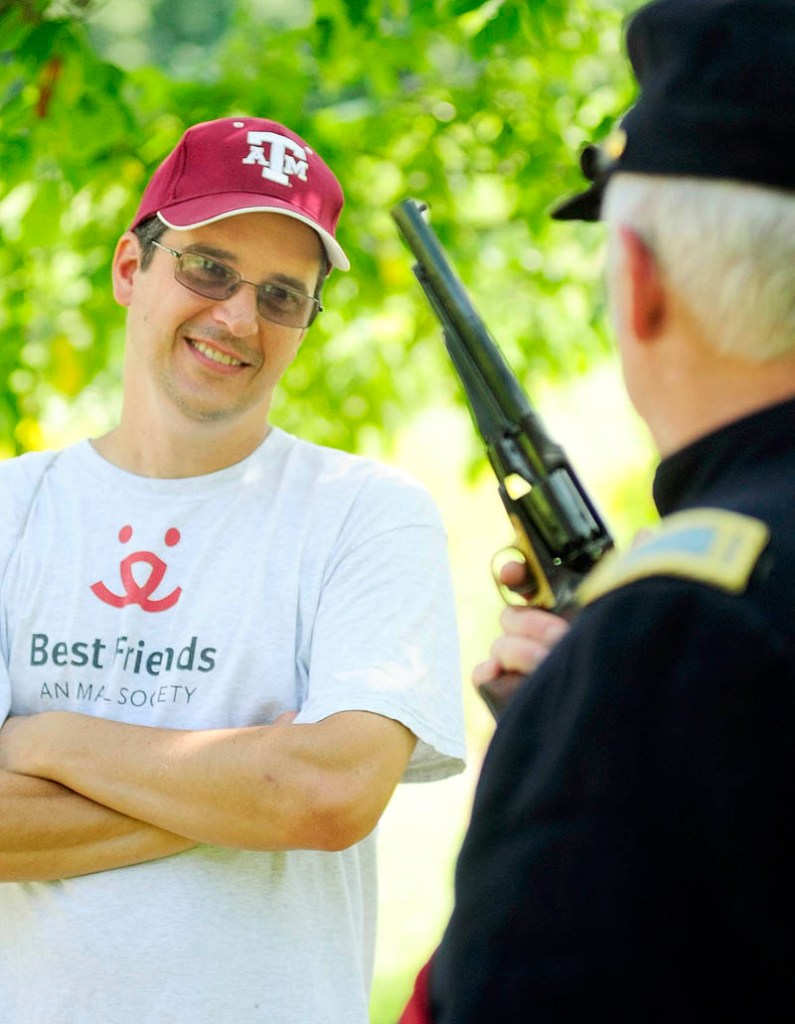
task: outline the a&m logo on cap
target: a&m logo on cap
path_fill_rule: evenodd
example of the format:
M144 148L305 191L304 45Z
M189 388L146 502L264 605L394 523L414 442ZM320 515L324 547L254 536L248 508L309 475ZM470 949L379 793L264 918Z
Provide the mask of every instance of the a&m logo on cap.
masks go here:
M292 184L290 178L295 176L306 183L308 166L307 151L293 140L283 135L270 131L249 131L246 135L250 153L242 160L242 164L262 166L262 177L287 187Z

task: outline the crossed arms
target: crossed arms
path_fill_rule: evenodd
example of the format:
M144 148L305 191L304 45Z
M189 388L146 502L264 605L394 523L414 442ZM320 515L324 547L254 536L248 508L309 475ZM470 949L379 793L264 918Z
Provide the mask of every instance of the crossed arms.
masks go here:
M128 725L67 712L49 712L31 717L10 719L0 730L0 881L53 880L116 868L173 855L201 843L261 850L345 848L374 828L411 756L417 738L398 722L368 712L342 712L313 725L291 725L281 720L271 726L207 731L180 731ZM530 672L567 627L559 620L539 610L506 608L503 614L504 635L495 642L490 658L475 670L476 685L504 671Z
M9 720L0 730L0 881L54 880L129 865L176 854L201 843L256 850L342 850L373 830L410 758L417 738L399 722L368 712L351 711L335 714L314 725L292 725L288 722L237 729L190 731L134 726L69 712L52 712Z

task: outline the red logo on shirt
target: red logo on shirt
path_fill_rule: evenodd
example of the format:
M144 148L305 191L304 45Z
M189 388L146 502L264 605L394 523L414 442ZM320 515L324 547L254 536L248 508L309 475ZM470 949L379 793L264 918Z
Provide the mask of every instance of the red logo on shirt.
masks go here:
M120 564L120 577L125 592L121 595L114 594L102 581L94 583L90 589L103 602L116 608L121 608L131 604L136 604L146 612L158 612L166 610L174 606L181 595L181 587L177 587L168 594L160 598L152 599L151 596L162 581L168 566L157 555L148 551L136 551L124 558ZM181 536L178 530L173 527L167 530L164 540L167 546L172 547L179 543ZM136 581L133 571L134 567L142 564L149 567L149 575L141 585ZM132 526L126 525L119 532L118 539L123 544L128 543L133 536Z

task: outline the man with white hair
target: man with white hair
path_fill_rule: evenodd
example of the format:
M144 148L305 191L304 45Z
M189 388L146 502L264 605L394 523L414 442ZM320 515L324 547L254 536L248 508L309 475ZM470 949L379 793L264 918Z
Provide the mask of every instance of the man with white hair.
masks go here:
M795 773L795 168L795 5L789 0L658 0L640 10L629 23L626 46L640 85L639 99L603 150L588 149L582 164L593 186L557 209L556 217L605 220L609 234L606 279L626 388L663 456L653 484L661 525L633 549L598 566L579 592L581 610L557 644L561 622L540 610L509 608L489 658L474 673L478 685L507 670L532 673L510 700L487 755L457 870L455 907L440 948L420 977L403 1023L488 1024L495 1022L789 1020L795 1000L795 903L791 814Z

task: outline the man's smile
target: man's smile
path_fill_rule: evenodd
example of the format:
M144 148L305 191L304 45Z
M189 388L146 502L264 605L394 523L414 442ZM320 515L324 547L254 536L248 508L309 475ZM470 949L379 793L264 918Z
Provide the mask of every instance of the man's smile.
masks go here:
M191 348L203 358L202 361L208 360L219 366L234 368L242 367L248 365L245 361L230 353L217 348L213 345L205 340L189 337L186 340Z

